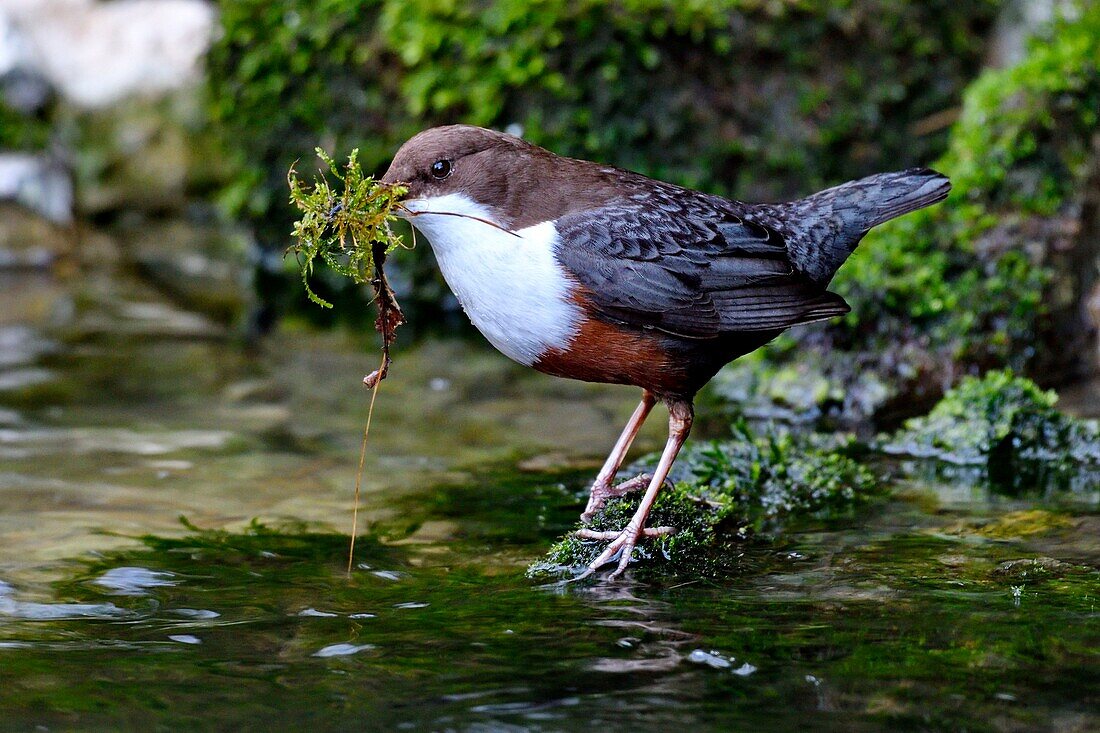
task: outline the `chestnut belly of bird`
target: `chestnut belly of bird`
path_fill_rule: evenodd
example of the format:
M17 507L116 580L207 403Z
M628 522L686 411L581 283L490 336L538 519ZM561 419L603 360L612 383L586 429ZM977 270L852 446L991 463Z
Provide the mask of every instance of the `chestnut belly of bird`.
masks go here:
M595 382L638 386L663 399L690 399L727 363L758 348L777 336L781 331L752 332L741 334L727 334L711 339L687 339L652 329L638 328L599 316L587 303L584 294L577 294L577 299L590 315L580 323L575 336L564 348L547 352L533 365L537 370L555 376Z

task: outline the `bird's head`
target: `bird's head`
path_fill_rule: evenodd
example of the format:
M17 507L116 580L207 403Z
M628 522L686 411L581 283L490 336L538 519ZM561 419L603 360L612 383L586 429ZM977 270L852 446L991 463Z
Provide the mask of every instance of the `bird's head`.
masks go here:
M453 125L428 129L414 136L401 146L381 181L385 183L401 183L409 189L402 202L413 212L453 209L472 205L490 212L506 208L518 191L529 191L548 152L514 136L470 125Z

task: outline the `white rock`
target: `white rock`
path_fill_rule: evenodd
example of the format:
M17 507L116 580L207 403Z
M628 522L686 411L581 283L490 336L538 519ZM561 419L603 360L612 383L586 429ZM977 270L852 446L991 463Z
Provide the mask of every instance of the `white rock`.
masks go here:
M202 59L213 40L216 13L212 5L204 0L117 0L109 3L92 0L0 0L0 72L19 66L34 69L50 81L69 102L85 108L102 108L134 95L153 96L194 83L199 79Z
M73 185L68 170L56 161L47 156L17 153L0 154L0 200L13 200L25 206L51 221L62 224L72 222L74 199Z

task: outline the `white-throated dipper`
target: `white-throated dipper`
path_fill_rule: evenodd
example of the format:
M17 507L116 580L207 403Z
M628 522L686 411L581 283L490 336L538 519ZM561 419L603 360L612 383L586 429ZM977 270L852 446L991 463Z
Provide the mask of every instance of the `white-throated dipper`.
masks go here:
M646 488L635 515L621 532L580 531L581 536L610 541L585 575L620 555L613 577L624 570L640 537L671 532L672 528L645 529L646 518L691 427L694 395L723 365L766 344L787 328L844 314L850 309L842 297L825 290L833 276L871 227L945 199L951 186L944 176L926 168L874 175L783 204L747 204L661 182L607 165L562 157L514 136L472 126L458 125L428 129L402 145L382 181L407 185L406 216L430 242L444 277L473 323L496 348L515 361L555 376L641 387L642 399L594 482L582 520L587 520L611 497ZM635 435L657 400L665 401L670 413L669 436L654 474L612 484Z

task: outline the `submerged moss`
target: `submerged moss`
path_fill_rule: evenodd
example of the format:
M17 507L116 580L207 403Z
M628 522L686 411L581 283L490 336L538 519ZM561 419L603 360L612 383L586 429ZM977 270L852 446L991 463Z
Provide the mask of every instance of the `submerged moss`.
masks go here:
M1031 462L1069 470L1076 466L1100 466L1100 430L1095 422L1074 419L1055 409L1057 394L1042 390L1028 379L1015 376L1011 371L991 371L981 378L968 377L946 395L928 415L910 420L895 434L880 439L881 449L888 453L938 459L952 463L974 465L982 464L999 473Z
M1042 509L1029 509L1005 514L990 520L965 522L958 526L945 531L950 534L969 535L974 534L993 539L1015 539L1047 534L1072 527L1072 521L1065 515Z
M847 455L843 449L816 447L811 441L770 433L756 437L742 420L733 426L734 439L691 445L683 451L675 467L674 486L661 492L646 525L676 527L676 533L645 541L635 551L635 561L642 560L683 575L712 576L736 572L742 554L737 545L758 532L777 530L783 521L800 518L837 516L876 493L876 483L871 472ZM571 533L553 546L545 558L529 567L528 574L535 577L581 568L594 561L607 543L579 538ZM600 532L624 528L639 505L640 493L609 501L587 526Z

